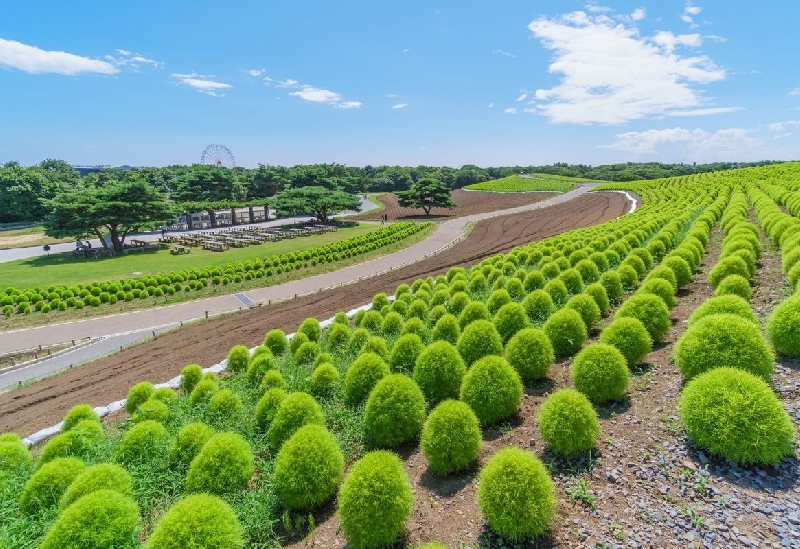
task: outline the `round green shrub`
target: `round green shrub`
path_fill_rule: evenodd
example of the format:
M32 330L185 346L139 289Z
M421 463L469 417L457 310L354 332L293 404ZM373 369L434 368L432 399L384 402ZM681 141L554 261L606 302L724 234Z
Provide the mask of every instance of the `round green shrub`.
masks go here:
M588 346L579 352L574 359L571 368L571 376L577 390L586 395L591 401L602 404L606 402L620 400L626 391L629 381L629 373L626 360L623 354L614 346L602 343L597 343Z
M460 335L461 331L457 318L451 314L445 314L438 319L432 331L431 336L433 341L446 341L454 345L456 344Z
M600 276L600 271L596 263L588 259L585 259L578 262L574 267L574 268L579 274L583 284L590 284L596 282Z
M523 281L523 287L525 291L529 293L542 288L545 283L545 279L541 271L533 270L528 273Z
M623 292L623 288L621 278L618 272L614 271L606 271L600 276L599 283L605 288L608 299L612 303L617 303Z
M335 493L342 479L344 468L344 458L336 440L322 425L307 425L297 430L283 445L277 455L273 476L276 494L284 507L291 510L310 510L330 499Z
M296 364L303 366L307 366L314 363L315 359L321 352L320 346L315 342L311 341L307 341L303 343L294 351L293 356Z
M106 549L110 547L131 547L139 521L139 508L131 498L114 490L97 490L79 499L65 509L50 529L41 545L41 549Z
M381 330L383 319L382 314L377 310L370 310L365 312L361 321L360 326L368 330L372 334L378 334Z
M215 549L242 549L245 545L244 533L236 514L230 506L220 498L206 494L194 494L186 497L171 507L157 524L144 549L183 549L192 548Z
M237 345L232 347L227 357L227 369L234 374L246 371L250 361L250 353L248 348L243 345Z
M400 334L404 323L403 318L400 314L394 311L390 311L383 319L381 327L381 333L386 337L394 337Z
M390 374L390 368L379 355L372 353L365 353L356 358L348 369L345 375L345 399L348 404L356 406L363 402L377 382L385 376Z
M327 328L325 335L325 340L326 348L334 352L344 349L347 345L350 339L351 335L350 331L347 325L339 322L335 322Z
M747 265L740 256L730 255L721 259L709 272L709 282L715 290L719 284L727 277L733 275L738 275L748 280L750 274Z
M148 382L140 382L133 386L129 391L126 399L125 406L126 411L131 415L135 413L139 406L141 404L150 399L154 391L154 387L152 383Z
M87 404L79 404L70 409L63 419L62 431L69 431L81 421L90 420L98 422L101 420L92 407Z
M359 351L359 354L370 353L376 354L384 359L388 359L389 351L385 340L379 336L371 336Z
M494 423L516 413L522 401L523 387L519 374L508 363L505 359L497 356L487 356L476 362L467 372L463 380L461 388L460 399L469 405L482 424L486 425Z
M71 456L84 457L92 453L95 444L103 438L104 434L103 428L99 422L92 420L82 420L69 431L62 432L51 439L46 443L38 459L38 464L41 465L50 461L55 458Z
M663 260L661 264L671 269L675 275L677 284L679 288L682 288L689 285L692 281L692 268L685 259L674 255L670 255Z
M687 381L713 368L724 367L736 368L747 371L768 381L773 371L774 356L757 325L734 314L714 314L702 318L691 324L675 345L674 360L682 376Z
M689 381L681 393L678 404L681 419L686 426L688 436L695 444L723 458L741 465L775 465L794 453L795 429L788 414L768 384L761 379L741 370L721 367L706 372Z
M0 479L6 475L15 475L23 473L32 466L32 458L29 451L21 441L14 441L9 436L7 440L0 440Z
M628 368L632 369L642 362L647 355L651 352L653 343L651 338L645 327L638 319L631 317L622 317L614 320L600 334L599 342L617 348L625 358Z
M597 414L590 402L583 393L571 389L561 389L550 395L541 406L537 420L538 427L545 442L555 453L565 457L569 457L588 452L592 449L600 433L600 426Z
M300 427L311 424L324 425L324 417L321 407L311 395L301 392L296 392L288 395L282 400L267 431L267 440L273 451L277 452L285 441Z
M11 432L7 432L0 434L0 443L9 442L22 443L22 439L17 433Z
M193 422L185 425L180 429L173 443L170 453L172 459L181 463L188 465L200 451L207 441L208 442L215 433L214 429L202 422Z
M409 374L413 371L414 365L419 354L425 347L418 334L406 334L398 338L391 350L389 357L389 365L392 372L408 373Z
M25 514L35 514L56 504L72 482L85 470L85 464L82 460L72 457L58 457L44 464L27 480L22 489L19 500L20 508Z
M169 436L165 428L161 423L151 420L146 420L134 425L123 437L116 454L116 461L125 464L133 464L145 462L157 459L166 453L169 446Z
M413 378L420 388L428 401L433 404L449 398L458 398L462 380L466 370L465 363L456 348L451 344L445 341L436 341L424 349L417 358L413 373Z
M273 388L267 390L256 405L255 416L256 427L262 432L266 431L274 418L283 400L286 398L287 394L282 388Z
M364 328L356 328L351 335L348 341L347 346L348 351L353 354L357 354L363 346L364 346L371 336L370 332Z
M266 335L263 344L271 351L274 356L281 356L288 348L289 343L284 332L279 329L272 329Z
M531 323L538 325L542 324L555 312L556 308L552 298L549 293L542 290L535 290L524 298L522 305Z
M734 314L755 324L759 323L758 318L748 302L739 296L733 295L726 295L722 296L716 296L708 299L699 306L691 315L688 322L689 327L704 317L717 314Z
M628 264L624 264L617 268L616 273L619 278L621 286L625 291L632 291L638 286L638 275L635 269Z
M314 397L323 398L329 397L335 393L341 381L340 375L337 369L330 363L322 363L313 372L309 381L309 391Z
M481 512L492 529L501 536L513 542L541 535L549 529L555 513L556 501L554 485L542 463L530 453L518 448L505 448L493 455L479 474L479 480L477 498Z
M151 397L139 406L137 412L133 415L132 419L134 423L137 423L148 420L152 420L163 423L169 418L170 412L168 405L161 401Z
M505 343L519 331L527 327L529 323L527 315L523 306L517 303L513 302L505 305L498 310L493 319L493 323L501 337L502 342Z
M466 403L455 400L445 400L433 409L424 424L421 436L420 447L428 460L430 470L439 475L444 476L454 472L466 469L476 460L482 443L482 435L476 415Z
M555 359L554 351L551 342L543 331L531 328L527 328L518 332L515 336L510 339L505 348L505 357L508 362L517 372L523 381L533 381L545 377L549 368L553 363Z
M645 279L645 281L649 281L653 279L662 279L667 281L672 288L673 294L678 290L677 280L673 270L663 265L659 265L649 273Z
M499 309L512 301L511 297L508 291L503 288L494 291L490 296L486 302L486 306L490 314L492 315L496 314Z
M670 310L677 305L674 288L672 286L668 281L661 278L653 278L648 280L647 280L642 284L637 293L642 294L652 294L661 298Z
M186 479L186 491L191 492L203 492L220 495L236 492L246 487L255 470L254 459L250 446L240 435L230 432L215 434L201 449L190 465Z
M595 302L602 316L606 314L610 307L609 300L605 288L600 283L596 282L589 285L585 288L584 293L592 298Z
M343 534L348 544L353 549L371 549L391 545L402 532L414 506L414 495L401 461L395 454L384 451L369 452L354 464L349 474L343 482L338 495L338 507Z
M420 299L415 299L409 306L407 314L407 318L417 318L423 321L427 321L428 311L428 304L424 300Z
M571 297L564 306L565 309L572 309L578 312L586 326L587 332L601 320L601 313L597 304L593 298L587 294L579 294Z
M254 385L262 381L268 372L277 370L277 360L268 350L267 353L260 354L251 358L247 373L247 377L249 382Z
M364 412L364 429L366 437L375 444L382 447L396 447L406 442L417 439L421 431L426 415L426 403L422 391L412 379L402 374L390 374L379 381L369 395Z
M726 277L716 286L715 292L715 296L736 295L748 301L752 298L752 291L748 279L738 274L734 274Z
M189 396L189 404L193 407L203 405L207 403L215 392L219 390L217 382L212 379L208 379L206 378L197 383Z
M235 392L230 389L222 389L214 394L209 401L207 412L211 417L220 418L233 418L242 412L243 406L241 398Z
M178 401L178 396L176 392L172 389L168 387L162 387L155 390L150 400L157 400L167 405L168 406Z
M203 375L201 366L197 364L191 364L182 369L180 387L184 394L185 395L189 395L200 381Z
M559 308L569 299L569 291L563 282L559 279L550 280L544 287L542 290L549 294L556 307Z
M556 356L562 357L569 356L577 352L588 336L585 322L579 313L573 309L569 308L564 308L551 315L545 323L543 327L543 331L550 341Z
M668 307L661 298L653 294L636 294L627 299L618 310L614 319L629 317L635 318L641 322L645 327L650 335L654 343L659 343L663 341L668 334L671 327L671 323Z
M296 333L292 338L289 344L289 349L290 353L294 356L302 345L310 341L308 337L303 333Z
M489 355L502 355L503 347L500 335L492 322L485 320L477 320L466 326L460 336L457 343L457 349L467 366L469 367L478 360Z
M800 294L796 294L778 305L767 320L767 332L771 343L776 351L782 355L790 357L796 357L800 356Z
M321 334L321 329L319 321L315 318L306 318L303 322L298 329L298 333L303 333L307 336L310 341L314 342L318 342L320 338Z
M391 303L388 297L385 293L378 293L373 297L371 305L373 310L381 310L385 306L391 305Z
M571 268L561 272L556 280L560 280L564 285L569 295L575 295L580 293L583 291L584 283L580 273L576 268Z
M425 342L429 336L429 332L425 322L417 317L412 317L407 319L401 332L404 335L410 333L416 334Z
M447 308L450 313L456 316L458 316L462 313L465 308L471 301L468 295L464 292L456 292L451 295L448 301Z
M131 497L133 492L132 487L132 479L129 473L119 465L111 463L102 463L87 468L74 479L59 500L59 507L62 511L74 502L86 495L101 490L112 490L124 496Z
M462 330L471 323L480 320L490 320L491 316L488 309L484 303L477 301L473 301L468 303L461 312L458 318L460 327Z

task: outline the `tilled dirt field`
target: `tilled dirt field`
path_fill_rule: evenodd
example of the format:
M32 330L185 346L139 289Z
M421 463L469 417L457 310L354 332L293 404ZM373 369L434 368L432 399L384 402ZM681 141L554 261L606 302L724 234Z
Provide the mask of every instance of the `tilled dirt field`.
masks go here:
M456 207L452 209L440 208L432 208L430 216L425 216L422 209L408 208L399 206L397 196L393 194L382 195L377 199L385 205L384 210L370 212L353 218L357 219L378 221L385 212L390 220L445 219L511 208L546 200L558 194L541 192L531 193L505 193L474 191L466 191L462 189L453 190L451 195Z
M562 204L521 214L494 218L478 223L466 239L445 252L398 270L354 284L266 307L254 309L190 326L33 385L0 395L0 432L13 431L25 435L58 422L73 405L80 403L102 405L124 397L132 385L143 380L161 382L178 375L186 364L197 363L207 366L222 360L235 344L258 345L268 330L275 328L292 331L307 317L327 318L338 312L366 303L378 292L392 292L401 283L446 272L451 266L469 266L486 257L509 250L516 246L578 228L594 225L622 215L631 207L627 199L619 193L591 193ZM498 205L494 204L478 211L491 211Z

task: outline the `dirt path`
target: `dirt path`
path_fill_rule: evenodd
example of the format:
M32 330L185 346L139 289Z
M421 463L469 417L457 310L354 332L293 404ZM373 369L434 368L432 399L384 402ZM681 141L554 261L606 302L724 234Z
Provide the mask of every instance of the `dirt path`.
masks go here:
M445 252L401 269L351 285L267 307L257 308L182 329L25 388L0 395L0 432L15 431L25 435L58 422L70 407L79 403L104 404L124 397L132 385L143 380L162 382L178 374L185 365L196 362L208 367L224 358L231 347L237 344L258 345L268 330L275 328L292 331L307 317L327 318L338 312L367 302L378 292L392 292L401 283L446 272L452 265L469 266L486 257L509 250L516 246L549 237L565 231L597 224L624 214L631 207L626 198L619 193L592 193L563 204L522 214L499 217L480 222L465 240Z

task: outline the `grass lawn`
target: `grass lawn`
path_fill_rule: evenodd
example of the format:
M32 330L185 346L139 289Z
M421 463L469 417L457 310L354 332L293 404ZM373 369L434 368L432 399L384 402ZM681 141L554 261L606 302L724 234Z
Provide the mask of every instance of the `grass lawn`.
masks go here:
M75 239L69 238L58 239L45 236L44 229L40 226L33 226L19 229L0 229L0 249L7 249L37 246L42 246L46 244L53 244L73 241Z
M380 227L377 223L362 222L357 226L323 234L265 243L242 248L232 248L224 252L215 252L193 247L190 254L172 255L168 249L132 253L97 259L76 258L70 254L51 254L0 264L0 290L10 286L22 289L38 286L45 288L52 285L65 285L136 277L186 269L220 266L254 258L303 250L362 235Z
M474 190L496 192L565 192L574 188L574 182L527 178L523 178L515 175L499 179L470 185L464 187L469 190Z

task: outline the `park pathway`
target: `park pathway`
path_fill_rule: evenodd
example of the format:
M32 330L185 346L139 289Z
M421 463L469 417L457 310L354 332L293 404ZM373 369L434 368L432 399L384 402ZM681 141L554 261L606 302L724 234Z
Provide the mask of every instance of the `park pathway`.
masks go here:
M128 345L188 321L239 310L251 302L256 306L351 283L395 269L437 253L451 246L463 237L465 228L468 224L493 217L544 208L565 202L587 193L595 185L582 185L573 190L548 200L514 208L456 218L440 224L430 237L403 250L372 260L335 271L277 285L158 308L107 316L66 323L0 333L0 353L4 353L87 338L99 339L98 343L88 345L79 352L65 354L39 362L34 365L0 372L0 390L28 380L40 378L109 353L123 345ZM355 291L354 300L359 298Z

